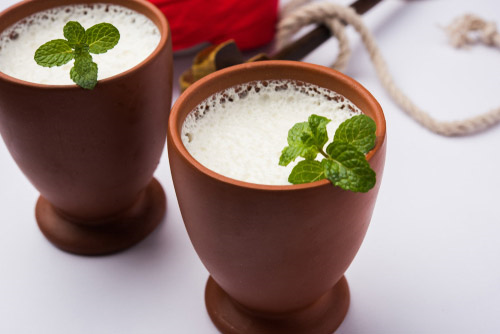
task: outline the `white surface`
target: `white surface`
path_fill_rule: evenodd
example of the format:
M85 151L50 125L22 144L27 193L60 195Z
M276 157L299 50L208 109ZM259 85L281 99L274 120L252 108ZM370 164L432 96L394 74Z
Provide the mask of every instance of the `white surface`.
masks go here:
M346 72L367 87L380 102L386 114L388 129L388 152L385 173L376 209L368 233L359 253L347 272L352 298L348 315L337 334L432 334L463 333L500 334L500 214L498 210L500 127L472 136L461 138L445 138L428 132L400 111L381 87L364 49L352 33L353 57ZM205 311L203 295L207 273L191 246L181 219L172 185L166 151L155 174L168 193L168 213L164 222L149 238L134 248L114 256L91 258L70 255L56 249L46 241L37 228L33 213L37 192L22 175L1 141L0 155L0 333L81 334L136 333L217 334ZM466 51L450 48L439 26L446 25L457 15L472 12L500 23L500 2L488 0L386 1L365 15L366 24L373 30L395 79L418 104L440 119L450 120L476 114L500 105L500 50L479 46ZM327 65L336 45L332 41L307 58L311 62ZM191 60L187 57L175 59L175 81ZM1 10L15 1L0 0Z

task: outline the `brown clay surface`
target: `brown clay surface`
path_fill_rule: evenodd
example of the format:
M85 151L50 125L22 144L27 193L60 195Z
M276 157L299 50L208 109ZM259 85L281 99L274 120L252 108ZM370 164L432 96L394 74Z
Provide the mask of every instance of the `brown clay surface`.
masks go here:
M382 178L386 147L385 119L381 107L369 92L358 83L342 74L327 68L305 63L278 61L268 61L235 66L218 72L201 80L188 89L177 101L171 112L168 137L169 158L174 184L182 215L191 240L198 254L214 281L230 298L260 319L264 315L290 313L289 319L293 324L295 312L314 304L337 284L355 256L367 231ZM199 103L214 93L241 83L268 79L288 79L305 81L333 90L347 97L366 114L374 119L377 125L377 145L367 156L372 168L377 172L377 185L367 193L353 193L333 186L326 180L300 185L274 186L252 184L231 179L209 170L197 162L185 149L180 138L180 131L185 117ZM207 300L210 315L214 318L217 303L226 303L224 298L215 297L218 301ZM217 323L227 322L225 328L236 327L241 318L213 320ZM338 325L332 325L328 330L311 328L308 333L315 334L332 333ZM284 333L281 327L274 331L270 328L262 333ZM239 330L223 330L223 333L246 333Z
M210 277L207 283L205 294L206 306L211 319L221 332L227 334L300 334L321 333L328 334L340 326L348 310L350 298L347 280L343 276L332 289L328 290L325 294L312 304L300 310L293 312L281 314L274 314L256 313L237 303Z
M151 181L164 147L172 88L172 57L170 31L163 15L155 6L145 1L121 0L109 0L105 2L127 6L148 16L159 27L162 37L159 46L147 59L137 66L116 76L99 81L95 89L90 92L74 85L60 86L42 85L25 82L0 73L0 131L8 149L19 167L42 195L41 204L48 200L61 214L61 220L77 221L81 224L94 225L120 215L131 207ZM79 3L95 3L101 1L55 0L23 2L4 12L0 20L0 30L35 12L55 6ZM137 236L124 234L123 247L127 247L137 242ZM51 226L41 212L37 212L40 225ZM73 251L84 254L101 252L96 249L82 249ZM58 245L56 239L52 237L57 246L72 251L65 245ZM157 191L158 198L151 203L157 203L162 195ZM164 204L157 208L158 212L165 208ZM162 219L154 221L156 226ZM147 220L146 225L153 223Z
M138 197L135 203L127 209L112 217L99 221L88 223L75 221L61 213L48 201L40 195L36 207L36 218L39 228L49 241L64 251L82 255L96 255L109 254L123 250L139 242L149 235L163 219L166 211L166 197L163 189L157 180L153 179L148 186Z

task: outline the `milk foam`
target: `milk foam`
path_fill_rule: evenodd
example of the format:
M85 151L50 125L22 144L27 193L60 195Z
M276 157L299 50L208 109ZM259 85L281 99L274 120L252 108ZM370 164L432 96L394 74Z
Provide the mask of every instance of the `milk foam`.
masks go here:
M78 5L58 7L32 15L17 23L4 31L0 37L0 71L13 77L34 83L62 85L74 84L70 78L69 73L74 61L59 67L46 68L38 65L33 58L38 47L47 42L54 39L63 39L63 27L69 21L78 21L86 29L96 24L104 22L113 24L120 31L120 41L114 48L103 54L92 54L93 59L98 65L98 80L113 76L129 69L140 63L152 53L159 43L161 36L157 27L149 18L125 7L107 4L95 4L91 5Z
M354 104L335 92L307 83L295 81L279 81L257 81L234 87L213 95L195 108L186 118L181 133L183 143L190 154L200 163L213 171L231 178L252 183L274 185L285 185L290 184L287 179L292 169L301 158L285 167L278 165L281 152L287 144L288 131L295 123L307 121L311 113L326 117L332 120L327 127L330 142L338 126L347 119L362 112Z

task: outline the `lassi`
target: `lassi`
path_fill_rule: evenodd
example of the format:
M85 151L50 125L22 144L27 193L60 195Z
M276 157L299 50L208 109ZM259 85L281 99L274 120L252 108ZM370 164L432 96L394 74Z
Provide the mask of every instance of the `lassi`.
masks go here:
M113 24L120 32L120 41L115 47L104 54L93 55L94 62L98 64L98 80L110 77L125 71L137 65L149 56L157 46L161 37L159 30L151 20L142 14L121 6L102 3L100 4L63 6L37 13L20 21L4 31L0 37L0 71L10 76L34 83L60 85L69 85L74 84L68 75L73 64L73 60L64 66L48 68L37 65L33 58L38 47L51 40L63 38L63 27L69 21L77 21L86 29L96 24L104 22Z
M294 164L284 167L278 165L281 152L287 144L288 130L296 123L306 121L312 113L333 120L327 125L328 134L332 139L336 129L344 120L362 113L355 105L344 97L330 90L312 84L296 81L269 80L252 82L231 88L211 96L195 108L187 117L183 125L181 136L185 147L196 160L206 167L218 173L231 178L252 183L274 185L287 185L289 176Z

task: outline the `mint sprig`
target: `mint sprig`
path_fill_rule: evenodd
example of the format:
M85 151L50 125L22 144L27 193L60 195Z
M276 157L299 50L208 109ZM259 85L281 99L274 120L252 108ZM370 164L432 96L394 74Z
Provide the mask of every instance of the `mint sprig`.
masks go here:
M90 53L99 54L104 53L113 48L118 43L120 36L118 29L109 23L103 23L97 24L86 30L78 22L70 21L64 26L63 31L65 39L58 39L50 41L44 44L37 49L34 56L35 61L41 66L48 67L61 66L75 59L74 65L70 71L70 77L76 84L85 89L93 89L97 83L98 65L94 62Z
M293 184L307 183L325 179L329 180L335 185L347 190L358 192L366 192L373 188L376 182L376 176L366 159L365 154L375 147L375 134L376 126L374 121L366 115L357 115L343 122L337 129L332 142L327 146L326 150L322 149L328 140L326 125L331 121L323 116L311 115L307 122L297 123L288 132L288 146L284 148L280 157L279 165L285 166L299 157L306 159L297 163L290 173L288 181ZM318 153L324 157L321 161L315 160Z

